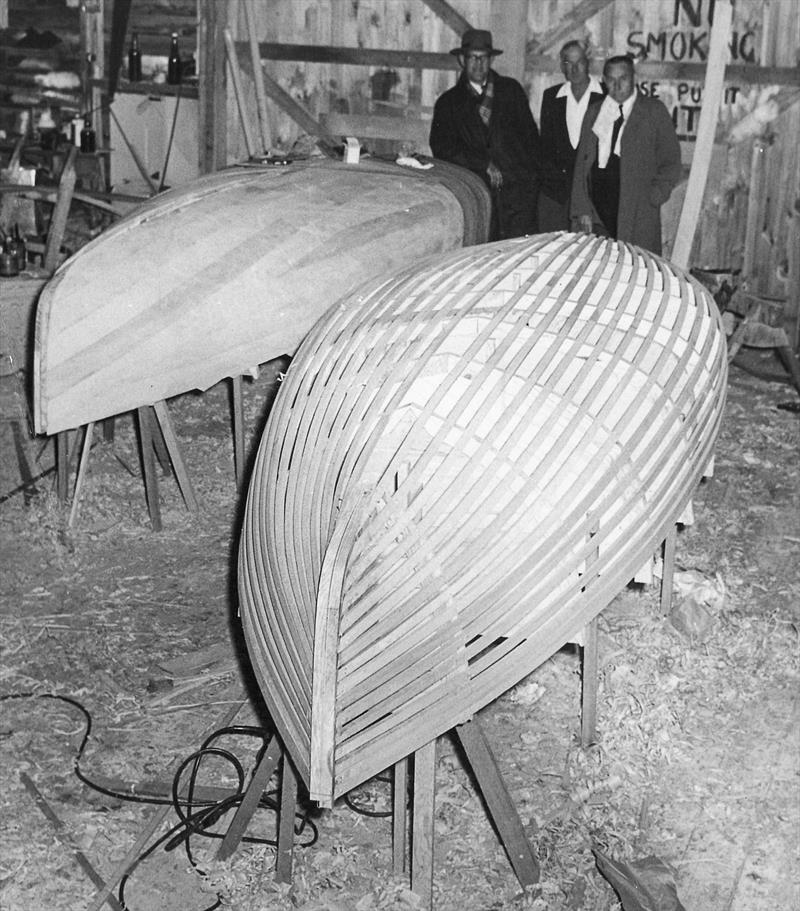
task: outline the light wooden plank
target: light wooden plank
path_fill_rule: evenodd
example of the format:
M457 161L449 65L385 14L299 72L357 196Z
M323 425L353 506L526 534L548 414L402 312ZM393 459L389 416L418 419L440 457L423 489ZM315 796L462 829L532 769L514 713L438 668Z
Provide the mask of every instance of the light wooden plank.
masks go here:
M422 899L422 908L432 909L432 899L434 864L434 830L436 741L433 740L414 753L412 827L411 889Z
M724 88L725 68L729 53L728 46L732 17L732 6L728 0L717 0L714 9L714 19L711 33L709 51L703 91L703 102L687 187L671 258L679 268L688 269L696 230L703 202Z
M190 477L183 458L178 440L174 429L166 402L162 400L155 403L153 407L175 474L181 493L187 508L191 512L197 512L199 508L197 500Z
M456 732L465 752L494 825L520 884L524 887L536 884L539 879L539 865L507 788L498 769L496 760L477 719L473 719L465 724L458 725Z

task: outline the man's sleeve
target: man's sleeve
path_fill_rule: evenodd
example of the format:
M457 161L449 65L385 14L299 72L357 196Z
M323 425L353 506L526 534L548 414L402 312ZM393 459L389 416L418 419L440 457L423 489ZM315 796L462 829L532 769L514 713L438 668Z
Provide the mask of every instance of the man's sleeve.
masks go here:
M487 156L470 147L464 138L456 118L453 105L447 97L441 96L435 103L429 141L434 157L456 164L474 171L485 179L489 160Z
M655 175L651 185L650 196L651 204L659 206L666 202L682 177L682 167L680 145L672 120L665 106L659 100L653 107L655 134L655 148L656 162Z

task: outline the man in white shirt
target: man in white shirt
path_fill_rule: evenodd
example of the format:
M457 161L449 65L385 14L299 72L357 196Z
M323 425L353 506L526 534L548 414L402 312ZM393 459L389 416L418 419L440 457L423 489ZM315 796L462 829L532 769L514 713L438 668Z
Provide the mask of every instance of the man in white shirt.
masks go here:
M566 43L560 50L561 69L567 82L545 89L541 107L541 151L543 162L542 184L539 199L539 232L569 229L569 202L575 158L584 117L590 103L599 102L603 99L603 88L598 79L589 73L589 61L584 45L574 40Z
M614 56L605 61L603 76L608 93L602 103L590 106L584 119L576 158L570 206L573 229L587 231L629 242L659 254L661 250L660 208L682 177L680 146L671 117L661 100L637 94L632 58L625 56Z

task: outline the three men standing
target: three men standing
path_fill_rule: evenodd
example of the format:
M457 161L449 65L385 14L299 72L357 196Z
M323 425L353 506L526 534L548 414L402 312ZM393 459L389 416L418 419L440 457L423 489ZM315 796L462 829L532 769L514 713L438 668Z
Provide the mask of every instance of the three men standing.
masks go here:
M493 48L491 32L471 28L463 34L461 46L450 51L458 57L462 72L456 85L436 99L429 142L434 156L470 169L483 179L493 195L490 241L553 229L588 231L630 242L656 253L661 253L660 208L680 180L682 169L679 142L669 113L660 101L637 93L632 58L620 55L607 59L603 72L606 96L597 80L589 75L587 55L581 43L570 41L561 50L561 67L567 82L544 91L541 140L524 90L516 80L501 76L490 67L492 58L503 52Z
M466 167L482 178L492 194L492 222L489 239L493 240L529 234L536 231L539 160L539 135L525 91L516 80L499 75L491 67L491 59L503 52L493 48L491 32L471 28L463 34L461 46L450 51L458 58L462 71L457 84L439 97L435 104L429 143L435 157Z

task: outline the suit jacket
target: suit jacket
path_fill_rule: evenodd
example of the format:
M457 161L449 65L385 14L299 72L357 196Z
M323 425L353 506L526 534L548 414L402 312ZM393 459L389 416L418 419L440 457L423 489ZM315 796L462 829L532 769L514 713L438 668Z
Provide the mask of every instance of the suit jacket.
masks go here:
M638 245L657 254L661 254L661 232L660 207L669 197L682 175L680 145L669 113L660 100L638 94L621 137L620 146L620 190L618 212L618 239ZM590 107L584 119L574 170L570 208L570 215L573 220L582 215L591 215L594 223L600 222L589 195L589 180L592 167L597 158L597 138L591 130L601 106L598 102Z
M487 129L478 112L478 101L469 90L465 75L461 77L456 85L442 94L435 103L429 143L434 156L470 169L489 184L487 170L490 160L499 168L506 183L519 183L535 187L539 169L539 134L524 90L517 81L491 71L494 84L490 124Z
M540 139L542 163L541 188L548 197L565 205L569 198L575 161L577 150L572 147L569 136L566 119L567 97L557 97L562 84L558 84L545 90L542 99L540 126ZM592 90L589 97L589 105L602 102L603 94Z

